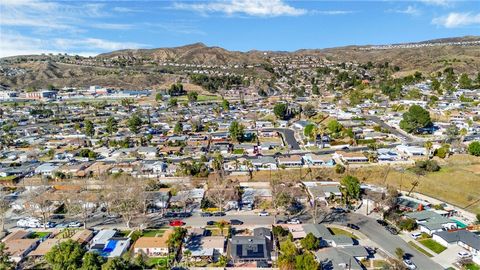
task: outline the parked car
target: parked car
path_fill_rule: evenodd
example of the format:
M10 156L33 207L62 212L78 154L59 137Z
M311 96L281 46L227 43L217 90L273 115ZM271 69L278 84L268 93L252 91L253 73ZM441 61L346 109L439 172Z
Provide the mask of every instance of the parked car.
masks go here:
M42 225L38 219L32 218L25 218L17 221L17 225L18 227L31 228L38 228L42 226Z
M170 226L176 227L183 226L185 223L181 220L173 220L169 222Z
M356 225L351 223L348 223L347 226L348 227L355 230L359 230L360 229L359 226Z
M213 214L209 212L202 212L201 215L201 217L211 217Z
M387 226L388 224L385 220L377 219L377 221L376 219L377 223L383 226Z
M416 266L411 260L405 259L404 258L403 262L405 266L409 269L416 269Z
M458 252L457 255L459 258L463 259L467 258L471 258L472 256L472 254L468 252L464 251L460 251L462 252Z
M211 226L215 225L215 221L210 221L212 220L208 221L207 220L206 225Z
M299 219L295 218L293 218L289 220L288 219L287 224L300 224L302 223Z
M386 229L387 231L394 235L397 235L398 233L397 229L394 228L390 226L387 226Z
M332 213L345 213L348 211L342 208L338 208L332 207L331 209Z
M164 214L165 219L166 218L170 218L177 217L177 213L172 212L168 212Z
M285 224L285 221L283 220L278 220L277 219L276 224Z
M244 222L240 220L236 219L231 219L230 222L231 225L242 225Z
M178 213L177 216L177 217L182 218L190 217L191 215L191 213L189 212L180 212L182 213Z
M69 223L68 222L67 227L74 228L78 228L82 226L83 224L81 222L75 221L73 221Z
M213 213L213 216L225 216L226 215L225 212L217 212Z
M418 232L415 232L411 234L412 238L417 239L420 237L421 237L422 233Z
M269 216L269 213L265 211L262 211L257 214L260 216Z

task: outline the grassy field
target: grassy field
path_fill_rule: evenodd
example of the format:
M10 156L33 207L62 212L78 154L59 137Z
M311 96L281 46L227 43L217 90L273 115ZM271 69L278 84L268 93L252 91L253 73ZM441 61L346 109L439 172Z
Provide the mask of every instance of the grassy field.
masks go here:
M480 158L467 155L455 155L444 161L440 159L439 163L443 168L438 172L432 173L419 177L419 184L414 191L425 194L453 204L475 213L480 213L480 202L476 202L480 197ZM285 181L295 181L327 180L325 179L339 180L347 174L355 175L362 182L394 187L404 190L410 190L412 184L417 178L415 174L399 166L393 167L379 165L377 166L368 166L352 168L348 168L344 174L336 174L334 168L312 168L310 172L307 168L280 170L272 173L272 177L277 177ZM253 181L269 181L270 171L260 171L253 174Z
M408 244L410 245L420 252L424 254L428 257L433 257L433 255L428 252L424 249L416 244L412 241L409 241Z
M354 235L354 234L342 229L333 227L329 227L329 230L335 235L344 235L358 240L359 239L358 236Z
M438 254L446 250L446 247L443 246L437 242L431 239L423 239L425 240L420 240L419 242L426 247L434 252Z

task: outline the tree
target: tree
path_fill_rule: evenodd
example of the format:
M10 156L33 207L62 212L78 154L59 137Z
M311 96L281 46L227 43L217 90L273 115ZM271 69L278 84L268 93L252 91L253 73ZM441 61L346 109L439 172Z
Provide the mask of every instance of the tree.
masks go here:
M425 152L427 158L430 158L432 147L433 149L433 143L430 141L428 141L424 143L424 146L426 150L426 154Z
M354 199L358 199L360 196L360 184L359 179L355 177L350 175L346 175L340 182L344 191L347 201L351 198Z
M403 113L403 118L400 122L400 128L404 130L409 133L416 133L422 128L428 127L432 125L432 123L429 112L418 105L412 105L407 112Z
M480 156L480 142L478 141L473 141L475 142L470 143L468 147L468 150L469 154L476 156Z
M316 260L314 256L309 252L307 252L302 254L295 257L295 269L298 270L316 270L319 268L319 264Z
M130 111L133 103L134 103L133 99L127 98L125 98L121 100L121 105L126 108L127 108L128 111Z
M343 126L337 120L333 119L334 120L329 121L327 125L328 130L332 133L339 133L343 128Z
M287 120L288 118L288 105L285 103L277 103L274 107L273 112L274 110L274 113L278 119Z
M295 245L291 240L288 239L280 243L280 254L278 260L278 266L283 270L291 270L295 269L295 261L296 261L295 257L297 256L298 252L298 251Z
M176 107L178 105L178 101L177 98L170 98L168 103L170 107Z
M102 265L104 262L104 260L98 253L94 252L87 252L83 257L83 261L80 270L101 270Z
M103 264L101 268L103 270L126 270L131 269L131 265L130 265L129 261L128 261L121 257L112 257L114 258L109 258L106 263Z
M238 142L242 142L244 138L244 126L236 121L233 121L230 126L229 129L230 138L234 141Z
M316 115L316 111L314 106L310 103L309 103L305 105L302 110L304 115L308 117L314 117L312 116Z
M1 232L5 231L5 220L7 212L10 208L10 202L7 198L7 192L3 190L0 190L0 230ZM0 268L1 270L1 266Z
M6 247L4 242L0 243L0 269L5 270L11 270L15 269L14 264L11 259L10 253L6 250Z
M300 242L302 247L307 250L314 250L318 249L320 244L320 240L311 233L308 233Z
M130 131L136 134L139 133L140 129L141 126L143 122L142 121L138 114L133 114L132 117L130 117L127 123L128 127L129 127Z
M215 225L219 230L222 236L224 235L224 228L228 226L228 222L223 220L222 220L215 222Z
M221 105L221 106L224 111L228 111L230 107L230 104L228 100L224 99L223 98Z
M320 94L319 89L317 84L313 84L312 89L312 94L317 95L319 95Z
M183 133L183 124L181 122L177 122L174 127L174 132L175 134L179 134Z
M340 164L336 164L335 167L335 172L338 174L342 174L344 173L346 169L345 166L344 166Z
M198 99L198 93L194 91L189 92L187 95L189 103L190 102L196 102Z
M468 89L472 87L472 81L468 76L466 73L462 73L460 77L458 83L459 81L459 87L463 89Z
M403 260L404 256L405 256L405 252L404 250L400 248L396 248L395 250L395 254L399 260Z
M45 259L50 266L54 270L75 270L80 268L82 264L82 259L85 253L85 251L79 243L75 241L71 240L67 240L56 245L45 255Z
M111 116L107 119L106 124L106 131L111 135L117 132L118 130L118 121L112 116Z
M312 133L312 132L315 128L315 125L310 123L311 124L307 124L304 129L304 135L307 137L311 137Z
M161 102L163 100L163 96L162 93L157 93L155 97L155 99L157 102Z
M85 135L90 136L88 137L93 137L95 134L95 130L93 122L89 120L85 120L84 123L84 127Z

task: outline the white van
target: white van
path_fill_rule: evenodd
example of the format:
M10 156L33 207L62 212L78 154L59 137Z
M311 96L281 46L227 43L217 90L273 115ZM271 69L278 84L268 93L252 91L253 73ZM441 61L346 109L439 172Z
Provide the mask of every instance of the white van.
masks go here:
M420 237L421 237L422 233L420 232L415 232L411 234L412 238L417 239Z

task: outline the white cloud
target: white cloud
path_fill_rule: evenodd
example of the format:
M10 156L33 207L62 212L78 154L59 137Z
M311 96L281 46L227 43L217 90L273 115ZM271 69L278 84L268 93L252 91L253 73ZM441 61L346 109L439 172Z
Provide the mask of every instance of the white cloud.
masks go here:
M75 39L68 39L58 38L53 40L53 44L55 47L67 50L78 49L93 48L98 50L109 51L125 49L135 49L148 46L145 44L136 43L128 42L118 42L95 38Z
M134 28L134 25L129 24L125 24L107 23L95 23L97 24L92 24L93 29L94 28L110 30L126 30Z
M134 9L126 7L115 7L114 6L113 11L117 12L126 13L131 13L140 12L142 11L138 9Z
M410 15L415 16L420 15L421 13L421 11L415 7L410 5L407 8L403 9L391 9L386 11L388 12L397 13Z
M234 0L228 1L225 0L219 1L195 4L175 3L173 6L174 9L185 10L189 10L205 14L210 13L224 13L228 15L241 14L245 14L251 16L267 17L288 16L299 16L307 13L307 10L293 7L285 3L281 0L272 0L268 1L260 0Z
M452 4L453 0L419 0L422 2L429 5L444 6L450 6Z
M355 13L355 11L343 10L313 10L308 13L314 14L327 15L343 15Z
M445 16L440 17L432 19L432 23L434 24L443 26L447 28L453 28L471 25L480 25L480 13L475 14L469 12L465 13L461 13L453 12Z
M73 39L64 38L44 39L36 38L25 36L15 32L7 31L1 31L0 35L2 39L0 43L0 57L19 55L26 55L48 53L63 53L76 54L86 56L96 55L102 52L124 49L134 49L148 46L145 44L126 42L120 42L102 39L93 38Z

